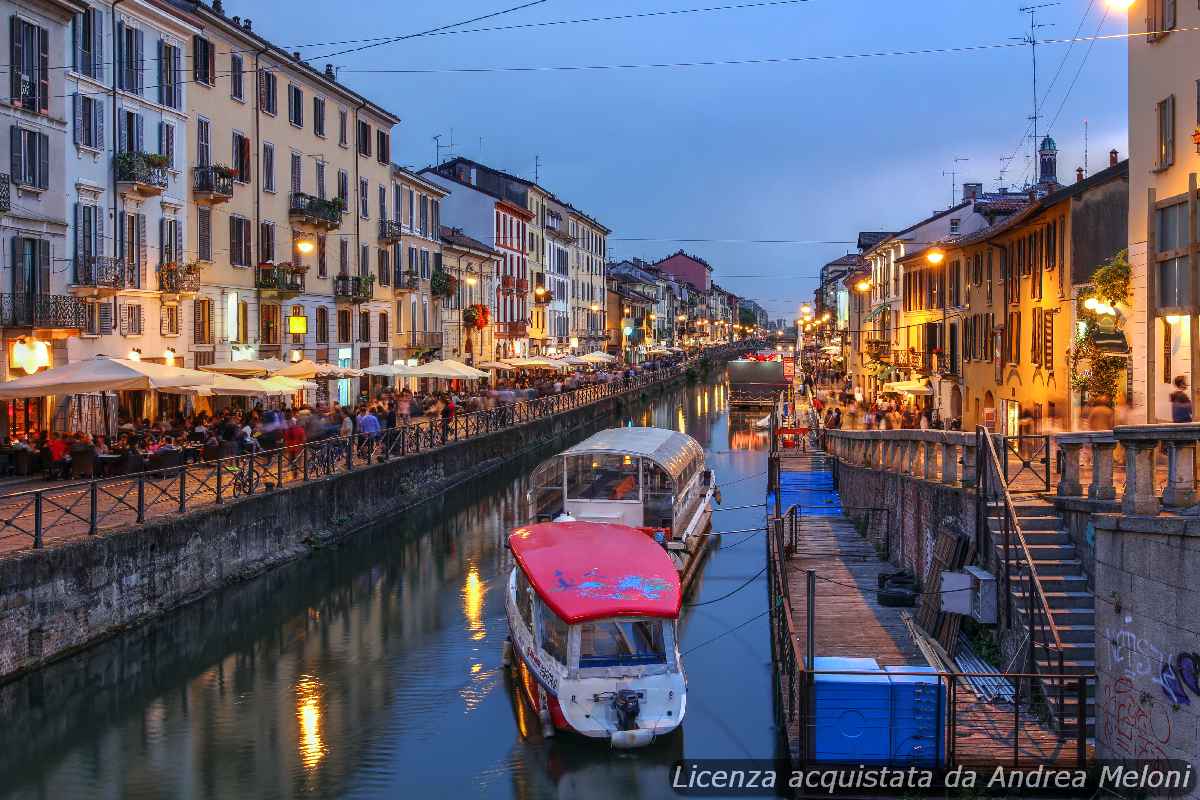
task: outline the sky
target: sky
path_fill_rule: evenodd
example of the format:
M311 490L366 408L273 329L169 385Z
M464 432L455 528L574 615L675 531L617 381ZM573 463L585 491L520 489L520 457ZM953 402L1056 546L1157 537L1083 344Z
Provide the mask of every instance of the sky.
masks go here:
M790 317L811 295L821 265L853 249L858 230L899 230L950 204L953 168L958 182L982 182L989 191L1000 185L1002 159L1015 153L1003 182L1018 189L1027 178L1029 117L1033 108L1031 48L1019 40L1029 34L1029 16L1019 10L1037 0L786 0L762 7L488 31L473 29L605 16L759 3L765 0L548 0L441 35L419 36L350 53L329 55L370 42L326 43L408 35L507 9L531 0L458 0L451 2L225 0L225 13L253 17L256 30L319 66L334 63L343 82L403 118L392 139L395 161L417 169L435 162L435 134L458 154L531 179L542 185L611 228L610 257L655 260L681 248L709 260L718 284L764 305L772 317ZM1069 183L1084 160L1084 119L1088 121L1089 173L1105 167L1110 148L1127 155L1126 40L1042 44L1038 49L1039 132L1049 131L1060 147L1059 180ZM1126 25L1102 0L1062 0L1037 11L1041 40L1124 33ZM619 65L816 57L840 56L818 61L630 69L455 72L459 69ZM852 54L974 47L956 52L845 58Z

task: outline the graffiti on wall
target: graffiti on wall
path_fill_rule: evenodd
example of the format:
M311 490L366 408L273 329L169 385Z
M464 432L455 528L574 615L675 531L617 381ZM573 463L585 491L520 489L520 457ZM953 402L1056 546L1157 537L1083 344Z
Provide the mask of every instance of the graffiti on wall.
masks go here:
M1169 743L1172 735L1172 723L1165 707L1160 703L1144 703L1132 680L1127 676L1121 676L1106 689L1102 707L1104 739L1120 756L1138 759L1167 759L1165 748Z
M1115 633L1110 629L1105 629L1111 664L1122 671L1132 682L1148 675L1152 682L1160 687L1165 697L1174 705L1190 705L1192 696L1200 697L1200 652L1180 652L1172 656L1147 639L1124 628Z
M1115 681L1103 687L1104 696L1102 705L1104 738L1120 755L1135 758L1165 758L1164 748L1170 743L1172 732L1171 712L1182 706L1190 705L1194 696L1200 703L1200 652L1180 652L1173 655L1149 640L1125 628L1115 631L1106 628L1107 653L1113 673L1120 673ZM1168 703L1154 702L1148 693L1137 689L1140 680L1147 680L1160 689Z

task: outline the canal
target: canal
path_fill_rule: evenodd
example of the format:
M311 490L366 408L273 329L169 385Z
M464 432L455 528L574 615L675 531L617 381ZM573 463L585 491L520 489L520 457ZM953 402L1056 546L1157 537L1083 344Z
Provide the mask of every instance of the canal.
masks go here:
M642 751L622 752L565 737L542 739L536 720L516 695L500 660L506 632L503 589L512 562L503 541L522 514L527 473L552 451L527 457L397 519L384 520L349 541L199 601L155 623L124 634L0 688L0 796L18 798L311 797L669 798L668 769L679 758L775 757L763 533L767 434L754 430L754 417L728 413L726 385L714 382L679 388L647 404L631 406L616 423L683 429L703 443L727 509L714 514L713 531L723 532L684 613L681 642L689 684L688 712L680 731Z

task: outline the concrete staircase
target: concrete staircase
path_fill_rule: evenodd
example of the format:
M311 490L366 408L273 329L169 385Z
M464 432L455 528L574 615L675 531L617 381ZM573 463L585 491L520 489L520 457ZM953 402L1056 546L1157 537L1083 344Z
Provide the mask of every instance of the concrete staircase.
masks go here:
M1078 554L1052 503L1041 499L1017 496L1013 500L1018 524L1023 534L1042 585L1052 618L1063 643L1063 658L1061 669L1057 657L1038 656L1037 672L1047 676L1095 673L1095 602ZM1075 728L1078 710L1078 688L1075 680L1046 677L1040 683L1052 716L1058 718L1061 698L1061 728L1069 731ZM1029 581L1018 567L1025 559L1014 533L1010 540L1013 581L1012 605L1015 623L1027 629L1026 585ZM995 507L989 509L989 523L998 563L1003 564L1004 546L1000 516L1002 509ZM1093 737L1095 713L1094 682L1089 682L1086 713L1088 736ZM1002 576L998 576L999 584L1003 593Z

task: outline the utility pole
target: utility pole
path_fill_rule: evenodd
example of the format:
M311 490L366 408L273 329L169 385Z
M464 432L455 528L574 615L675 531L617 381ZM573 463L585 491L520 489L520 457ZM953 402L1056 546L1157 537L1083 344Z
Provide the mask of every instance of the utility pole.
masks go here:
M1059 1L1019 8L1020 13L1028 14L1030 18L1030 28L1029 33L1021 39L1031 47L1032 65L1032 90L1033 106L1031 118L1032 124L1032 145L1031 149L1035 163L1039 139L1038 122L1040 117L1037 82L1037 48L1038 42L1037 31L1042 28L1052 26L1048 24L1039 24L1036 20L1036 13L1042 9L1059 5Z
M949 175L951 178L952 199L950 207L953 207L956 203L957 175L957 163L969 161L968 157L955 157L954 164L951 170L942 172L943 177Z

